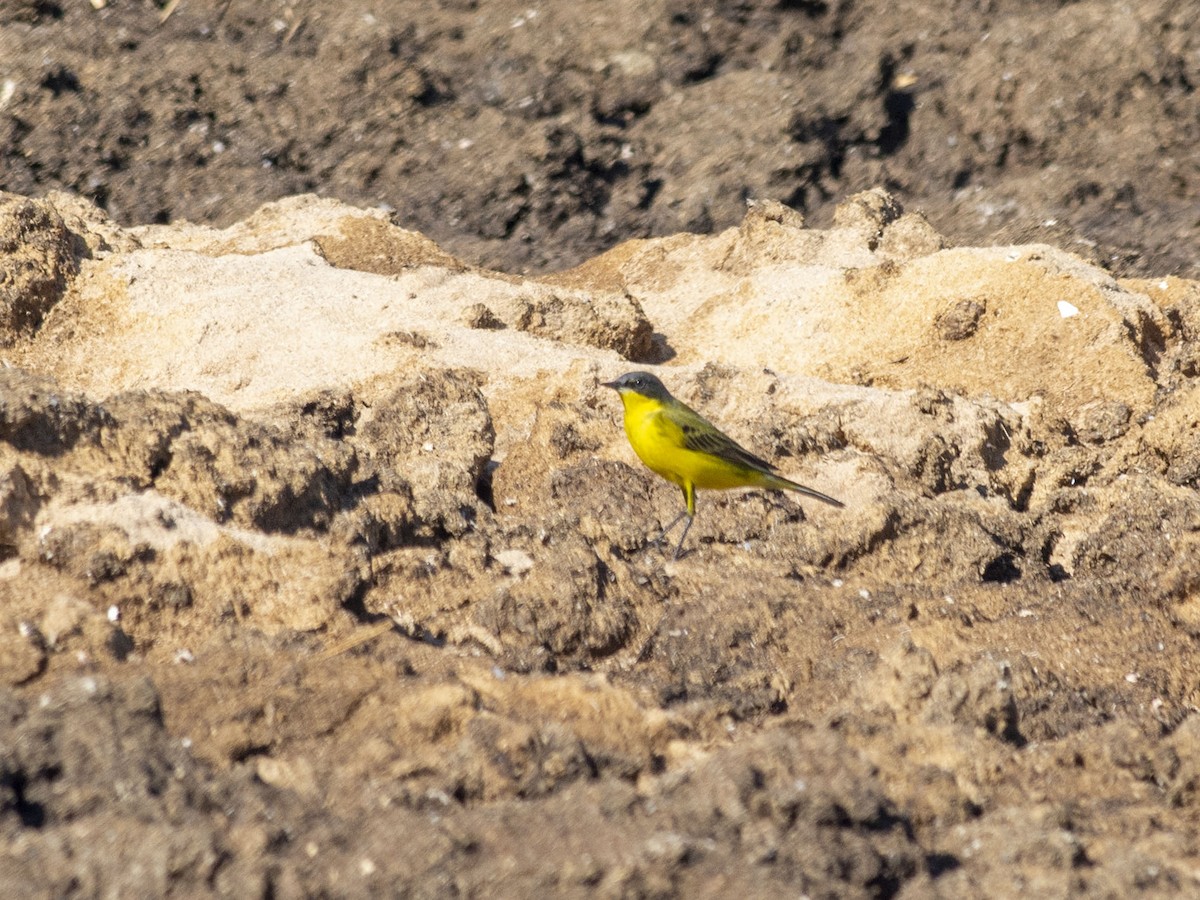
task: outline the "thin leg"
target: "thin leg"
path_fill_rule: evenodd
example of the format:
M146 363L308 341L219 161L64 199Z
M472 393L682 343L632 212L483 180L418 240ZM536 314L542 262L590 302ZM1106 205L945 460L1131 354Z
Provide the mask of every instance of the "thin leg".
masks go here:
M687 522L673 555L672 559L679 559L684 541L689 531L695 516L695 490L693 485L685 484L681 486L685 501L685 509L669 523L652 543L656 546L660 546L667 535L682 520L686 517Z
M694 517L689 515L688 519L673 556L673 559L677 560L680 556L683 544L694 520Z
M672 531L679 522L689 514L684 510L664 528L660 534L652 543L656 546L660 545L670 531Z

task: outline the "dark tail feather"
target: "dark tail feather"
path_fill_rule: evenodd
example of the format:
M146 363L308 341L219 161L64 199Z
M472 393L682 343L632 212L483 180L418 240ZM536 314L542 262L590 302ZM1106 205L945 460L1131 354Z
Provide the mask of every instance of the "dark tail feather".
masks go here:
M790 490L821 501L836 507L844 508L845 504L834 498L813 489L772 473L771 477L772 481L765 486L774 488Z

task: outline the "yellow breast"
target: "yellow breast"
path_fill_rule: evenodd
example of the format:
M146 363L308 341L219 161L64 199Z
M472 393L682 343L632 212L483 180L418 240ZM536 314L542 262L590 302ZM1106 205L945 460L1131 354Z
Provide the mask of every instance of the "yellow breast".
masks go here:
M679 455L682 451L681 434L672 434L671 423L661 415L661 403L634 393L622 393L625 432L634 451L646 466L661 476L678 484L683 484L679 470Z

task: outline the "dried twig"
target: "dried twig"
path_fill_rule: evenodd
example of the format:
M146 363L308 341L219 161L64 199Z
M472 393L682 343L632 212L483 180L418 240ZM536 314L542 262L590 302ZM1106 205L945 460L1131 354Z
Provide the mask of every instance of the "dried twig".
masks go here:
M382 634L394 628L394 624L389 618L370 626L356 631L340 641L325 648L316 655L316 659L323 661L345 653L372 640Z

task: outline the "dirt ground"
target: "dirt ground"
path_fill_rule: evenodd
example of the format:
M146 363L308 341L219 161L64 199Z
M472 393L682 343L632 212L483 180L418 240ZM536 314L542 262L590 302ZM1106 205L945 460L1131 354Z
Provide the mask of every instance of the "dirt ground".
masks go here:
M1200 179L1199 4L1174 0L1050 2L1039 0L888 0L727 0L594 0L554 3L460 0L417 3L305 0L110 0L99 10L76 0L12 0L0 9L0 187L33 197L59 187L90 198L123 225L185 220L228 226L271 199L308 192L395 211L398 223L426 234L465 260L512 272L565 269L627 238L719 230L741 221L747 199L780 199L825 226L837 202L858 191L883 186L957 244L1046 240L1124 274L1197 276Z
M1200 62L1196 4L854 3L302 4L22 1L0 12L0 424L0 896L1173 897L1200 894L1200 375L1197 188ZM765 492L704 493L681 560L647 544L680 507L679 492L638 465L621 432L618 399L598 383L643 367L788 475L846 502L844 510Z

